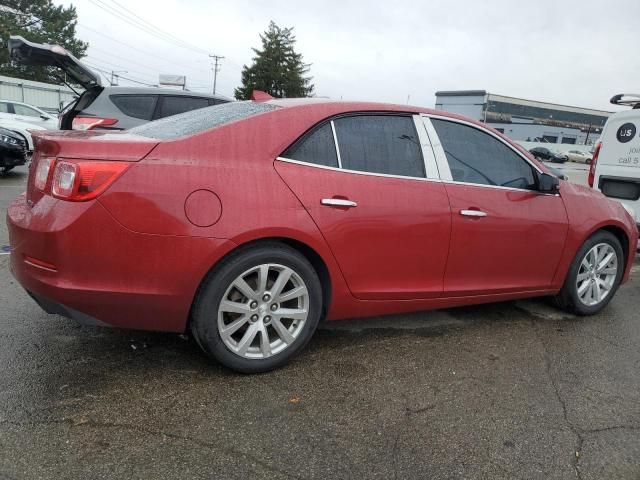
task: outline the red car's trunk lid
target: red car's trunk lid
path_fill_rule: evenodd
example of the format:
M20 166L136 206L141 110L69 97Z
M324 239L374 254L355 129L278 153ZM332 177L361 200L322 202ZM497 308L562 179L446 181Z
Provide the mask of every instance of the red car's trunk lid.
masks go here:
M34 141L34 151L29 173L27 188L27 201L31 205L37 202L44 194L34 186L36 167L41 158L46 157L82 160L117 161L136 162L147 156L160 141L127 133L113 132L83 131L35 131L31 133Z

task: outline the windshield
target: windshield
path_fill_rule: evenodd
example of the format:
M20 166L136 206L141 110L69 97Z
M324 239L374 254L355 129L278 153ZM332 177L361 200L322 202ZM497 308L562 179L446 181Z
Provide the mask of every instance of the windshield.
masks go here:
M231 102L195 110L168 117L132 128L130 132L139 135L162 140L169 140L196 134L216 127L276 109L277 107L272 104L248 102Z

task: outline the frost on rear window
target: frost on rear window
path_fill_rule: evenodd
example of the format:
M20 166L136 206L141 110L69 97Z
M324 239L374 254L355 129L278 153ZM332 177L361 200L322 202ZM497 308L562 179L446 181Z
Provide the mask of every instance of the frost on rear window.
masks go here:
M196 134L216 127L276 109L275 105L246 101L248 102L231 102L199 109L168 117L132 128L129 132L135 134L162 140L169 140Z

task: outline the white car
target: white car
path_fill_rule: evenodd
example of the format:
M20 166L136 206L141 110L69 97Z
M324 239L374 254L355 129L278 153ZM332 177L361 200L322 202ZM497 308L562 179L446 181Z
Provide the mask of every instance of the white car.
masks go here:
M37 127L41 127L50 130L58 129L58 122L57 117L51 115L43 110L31 105L21 102L6 100L0 100L0 122L4 123L4 121L8 120L32 124Z
M4 100L0 100L0 127L8 129L17 133L24 139L27 144L27 148L29 153L33 151L33 141L29 130L51 130L58 129L58 121L55 117L36 107L20 102Z
M619 94L610 99L612 104L629 106L633 109L616 113L609 117L604 127L600 140L595 149L589 173L589 185L600 191L606 196L619 200L635 219L636 223L640 226L640 95L634 94Z
M579 163L590 164L592 159L592 155L588 152L577 150L571 150L563 152L563 155L566 155L569 161Z

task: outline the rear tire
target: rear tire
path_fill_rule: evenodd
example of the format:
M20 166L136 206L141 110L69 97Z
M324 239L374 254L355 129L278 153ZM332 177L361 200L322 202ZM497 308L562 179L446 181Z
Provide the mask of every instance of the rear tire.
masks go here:
M230 369L243 373L254 373L265 372L285 365L302 350L311 338L318 324L322 310L322 286L317 274L308 260L296 250L278 242L269 242L257 246L240 249L222 261L208 276L201 287L193 308L191 324L192 334L205 353Z
M598 231L588 239L579 249L570 267L562 289L556 298L557 304L566 311L579 315L593 315L602 310L613 298L620 284L625 268L625 258L620 242L612 233L605 231Z

